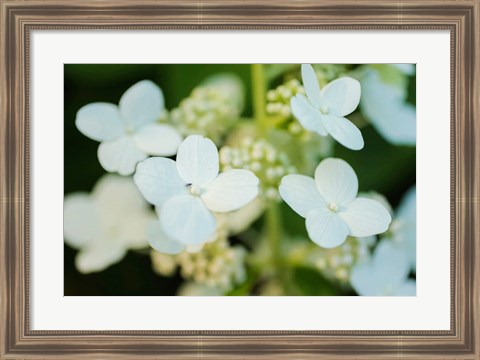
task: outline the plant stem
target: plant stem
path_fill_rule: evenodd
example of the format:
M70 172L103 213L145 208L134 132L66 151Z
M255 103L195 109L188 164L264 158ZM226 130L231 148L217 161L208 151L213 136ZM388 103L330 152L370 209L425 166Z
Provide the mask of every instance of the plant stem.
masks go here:
M276 272L280 273L283 266L282 254L280 240L281 242L281 229L279 209L278 204L272 201L266 212L266 225L267 237L271 252L272 259L272 263L276 269Z
M266 118L265 113L265 109L266 105L265 101L266 91L266 82L264 72L263 64L251 64L252 82L252 86L253 104L254 116L256 120L262 129L265 127Z
M270 251L270 259L276 275L278 279L287 290L288 286L288 271L285 263L281 246L282 232L279 204L273 200L269 202L266 212L266 221L265 226L266 238ZM269 127L275 124L274 119L268 118L266 114L266 103L267 81L265 76L263 64L251 64L252 82L252 89L254 117L261 132L265 135Z

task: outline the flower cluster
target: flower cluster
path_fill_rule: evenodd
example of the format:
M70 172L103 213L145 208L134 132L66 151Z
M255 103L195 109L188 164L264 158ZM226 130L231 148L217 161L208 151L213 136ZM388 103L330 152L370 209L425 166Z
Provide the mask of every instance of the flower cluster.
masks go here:
M260 179L260 190L262 195L272 200L279 200L278 186L283 176L293 173L297 171L294 165L290 161L289 157L283 152L279 151L264 139L255 140L250 137L245 137L237 147L229 146L222 147L220 151L220 160L221 168L225 171L235 168L240 168L250 170Z
M291 79L284 83L280 85L276 88L268 91L266 96L267 102L266 110L267 114L275 116L288 117L291 115L290 103L290 99L298 93L303 94L306 92L298 79Z
M208 79L202 84L195 88L190 95L179 104L179 106L171 111L170 116L172 124L183 134L187 136L195 134L203 135L211 139L215 142L219 141L235 123L239 118L243 109L243 88L239 79L232 75L226 74L220 74Z
M416 250L415 186L407 193L395 212L383 196L375 193L359 193L363 156L369 140L362 129L368 121L388 141L394 144L414 146L415 142L415 107L407 98L407 79L414 74L411 66L385 65L299 65L274 67L277 87L261 74L262 65L256 64L252 86L254 105L245 107L243 84L235 75L221 74L209 78L191 91L190 95L169 111L165 108L164 92L151 80L143 80L128 88L117 104L99 102L85 105L78 110L75 123L81 133L100 144L97 152L99 164L109 173L100 179L91 193L73 193L65 197L65 243L77 249L76 266L81 273L100 271L121 260L129 250L139 251L148 247L153 270L161 276L181 276L186 282L175 290L182 295L206 295L237 294L239 287L247 294L289 294L285 282L292 281L295 266L307 267L321 273L324 278L360 295L415 295ZM299 223L295 231L304 231L294 245L282 244L283 229L291 223ZM358 162L347 162L348 157L336 152L336 142L344 153L356 154ZM255 114L247 114L252 107Z
M368 261L370 254L370 249L375 242L375 237L370 237L366 238L348 237L346 241L339 247L328 249L316 248L309 254L308 259L312 266L316 267L325 277L337 281L343 285L348 285L349 283L351 272L354 266Z

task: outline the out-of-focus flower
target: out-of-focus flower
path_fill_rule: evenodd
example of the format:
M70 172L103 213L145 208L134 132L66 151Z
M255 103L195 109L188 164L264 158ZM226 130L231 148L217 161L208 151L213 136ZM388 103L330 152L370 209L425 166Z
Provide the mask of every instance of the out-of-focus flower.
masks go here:
M399 70L406 75L414 75L415 73L415 65L413 64L404 63L402 64L390 64L395 67Z
M315 172L315 179L302 175L287 175L282 179L279 190L282 197L291 208L301 216L306 218L306 227L310 238L321 247L331 248L341 245L349 235L357 237L365 237L385 232L391 221L391 217L387 209L380 202L366 198L356 198L358 190L358 180L354 171L347 162L340 159L329 158L322 161L318 166Z
M177 296L220 296L224 294L220 289L202 284L197 283L193 282L186 282L181 285L177 293Z
M272 145L264 139L255 140L251 137L245 137L241 142L240 146L236 147L229 146L225 146L220 149L220 163L223 170L228 171L234 168L240 168L252 171L260 180L260 193L268 199L275 200L279 199L278 191L277 189L281 179L284 175L296 172L296 168L291 163L287 155L283 152L279 151Z
M171 111L170 116L172 123L186 136L195 134L202 135L210 138L217 143L236 122L239 118L243 109L244 91L241 80L233 74L219 74L209 78L204 82L193 90L189 97L183 100L178 107Z
M245 260L246 252L244 248L238 245L230 246L224 236L209 243L205 244L201 250L195 253L183 252L175 256L179 266L182 277L200 284L219 289L224 292L232 289L234 285L241 283L246 279Z
M416 111L415 106L406 102L407 93L406 88L406 75L402 72L407 69L401 69L392 65L377 65L377 67L366 67L360 78L362 86L362 96L360 105L361 111L383 137L392 144L412 146L416 145ZM393 73L392 79L382 75L382 70L388 70L389 73ZM409 65L411 64L396 64L399 65ZM411 70L411 66L407 67Z
M145 227L148 221L154 219L154 215L133 182L131 178L114 175L106 175L99 180L91 194L85 193L74 193L66 196L64 203L64 236L66 244L80 250L76 257L75 263L78 270L83 273L100 271L121 260L125 255L128 249L139 249L148 246L145 237Z
M410 266L413 271L416 271L416 186L412 186L404 196L398 208L389 232L393 242L404 249L407 253Z
M320 271L326 278L337 282L343 285L348 285L351 273L353 267L369 260L370 256L370 249L376 241L374 236L364 238L350 237L350 235L343 244L335 248L328 249L317 247L308 251L305 261Z
M306 129L317 133L323 136L330 134L333 138L346 147L353 150L359 150L363 148L364 144L363 138L361 132L354 124L344 117L354 111L359 104L361 91L359 82L353 78L347 77L340 78L331 82L321 90L315 73L311 65L307 64L302 64L302 78L307 97L299 93L291 99L291 108L294 115Z
M416 281L408 279L409 267L409 263L406 252L395 244L390 240L384 238L378 245L370 262L357 265L353 268L350 281L352 286L359 295L366 296L414 296L416 292Z
M171 156L175 154L182 139L178 131L170 125L155 123L164 114L164 98L160 88L150 81L145 80L137 83L128 89L121 98L118 106L110 103L92 103L84 106L77 112L76 121L77 128L86 136L101 143L98 149L98 159L103 168L110 172L117 172L122 175L129 175L133 173L138 162L143 160L149 155Z
M246 205L239 209L231 212L214 214L217 223L215 231L211 237L204 243L196 244L184 244L168 237L162 229L162 223L158 220L151 221L147 224L146 231L146 238L152 248L159 252L164 254L175 255L185 251L192 253L200 251L205 243L213 242L220 238L225 238L230 235L235 235L246 230L263 212L265 208L264 201L257 197Z
M291 114L290 105L290 101L292 97L299 93L304 94L305 91L303 87L297 79L291 79L275 88L268 91L266 97L267 101L266 110L267 114L274 116L289 117Z
M153 270L160 275L165 276L172 276L177 268L177 264L174 256L167 254L162 253L151 249L150 256Z
M265 210L265 201L260 197L256 197L255 199L236 211L216 214L217 222L217 231L224 231L228 235L236 235L248 229L252 224L255 221L262 215Z
M237 210L251 201L257 196L259 179L250 171L243 169L233 169L219 174L219 156L216 146L210 139L197 135L191 135L184 140L178 150L176 162L167 158L153 157L146 160L138 165L134 178L136 184L148 202L156 206L159 212L160 228L167 238L183 245L204 243L214 234L217 223L213 212L220 213Z

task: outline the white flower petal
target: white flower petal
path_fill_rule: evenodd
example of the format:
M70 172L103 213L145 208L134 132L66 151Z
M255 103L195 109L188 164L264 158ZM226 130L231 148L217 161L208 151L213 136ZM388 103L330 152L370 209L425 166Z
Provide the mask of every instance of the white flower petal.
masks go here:
M310 64L302 64L301 69L302 77L302 81L308 98L311 104L318 109L320 106L320 93L321 95L319 83L317 77L313 68Z
M361 106L362 112L380 134L389 142L396 145L402 145L413 146L416 142L416 110L414 106L405 102L405 91L401 87L385 83L381 79L377 71L372 70L366 72L362 80L362 93Z
M384 284L379 282L377 278L377 274L371 263L362 263L353 267L350 277L350 283L353 289L361 296L380 296L384 295Z
M92 103L82 107L77 113L75 122L78 129L81 133L90 138L97 141L106 141L116 139L124 134L124 126L117 106L109 103Z
M176 159L178 172L185 182L189 184L194 184L199 187L201 187L209 183L215 179L219 172L219 160L218 151L214 143L209 139L199 135L190 135L180 144Z
M138 213L132 213L125 221L118 225L119 232L118 237L120 242L124 244L125 248L132 249L143 249L148 247L148 243L146 235L146 227L148 223L156 218L153 212L149 210L145 210Z
M320 194L318 190L314 179L304 175L290 174L292 175L287 175L282 178L279 188L279 192L284 201L296 212L302 217L306 217L309 211L319 207L325 207L326 203Z
M357 237L364 237L379 234L387 231L392 219L390 214L386 208L379 202L371 199L363 198L356 198L339 212L339 216L345 221L350 229L350 235Z
M407 256L405 251L399 247L390 240L384 239L378 245L370 262L358 265L353 268L350 280L352 287L356 290L359 295L370 296L406 296L411 295L412 288L407 279L409 269Z
M209 183L201 197L208 209L212 211L222 213L237 210L251 201L258 195L259 187L259 180L252 171L241 169L233 169L220 174L210 183Z
M150 155L169 156L175 155L182 140L180 133L173 127L169 125L152 123L141 126L134 134L134 139L139 149Z
M189 244L185 246L185 251L189 253L196 253L200 251L202 251L201 250L205 244L206 243L201 243L199 244Z
M64 237L67 244L74 248L79 248L88 243L94 240L101 231L98 215L97 208L94 202L88 194L84 193L74 193L66 196L64 202Z
M324 199L329 203L333 203L340 207L351 202L356 197L358 190L358 180L354 171L350 165L342 159L332 158L327 158L320 163L316 169L315 174L315 180L318 190Z
M402 199L397 211L397 217L401 219L403 223L404 222L412 223L416 223L416 185L413 185L405 194Z
M188 190L185 183L178 173L175 161L167 158L156 157L152 157L138 164L134 179L135 183L140 191L148 202L157 206L161 206L165 201L174 196L178 195L187 194Z
M407 281L397 288L394 293L395 296L415 296L416 294L416 281L414 280L407 280Z
M290 102L291 106L292 113L304 128L310 131L316 132L324 137L328 134L323 124L321 115L319 111L313 107L307 99L303 94L297 94L296 96L292 97Z
M100 144L97 154L100 163L104 169L110 172L117 172L121 175L131 175L134 171L137 163L145 159L148 156L138 148L132 138L127 136L124 136L116 140L109 142L104 142Z
M409 257L412 269L416 272L416 186L411 187L403 197L396 214L395 221L396 225L393 230L394 234L394 241L400 245L398 246L403 246L407 252Z
M148 204L146 203L138 189L135 185L132 178L113 174L106 174L96 183L92 192L92 197L99 208L100 209L108 209L108 211L102 211L102 221L107 221L107 223L117 223L119 217L127 217L133 212L138 213L148 208Z
M120 246L112 245L114 244L114 240L98 239L98 244L96 244L92 247L88 247L80 251L75 258L75 264L78 271L84 274L101 271L118 262L126 255L126 249ZM113 244L109 244L111 241Z
M415 66L414 64L402 63L400 64L390 64L395 67L399 70L406 75L413 75L415 72Z
M378 283L392 291L398 288L407 278L409 271L409 264L406 251L388 239L383 239L376 248L373 257L373 265L378 278Z
M151 123L157 120L161 115L164 110L164 98L161 90L154 82L147 80L143 80L130 87L123 95L120 100L119 105L120 111L128 127L133 130L144 124Z
M336 247L344 243L347 237L349 230L345 222L336 214L323 208L317 208L308 212L306 219L306 226L310 239L320 246L326 248L331 248Z
M206 207L203 202L199 197L190 195L178 195L166 201L160 210L160 219L163 230L168 237L184 244L199 244L207 241L214 233L216 226L216 221L214 216Z
M162 229L161 222L158 220L152 221L147 224L146 231L147 239L150 245L156 250L162 253L169 254L173 255L181 252L185 249L185 245L178 242L174 240L168 238Z
M361 133L359 129L349 120L345 118L327 114L322 116L323 125L330 135L337 141L344 146L352 150L361 150L364 146L364 141Z
M353 112L359 104L361 95L361 87L359 81L350 77L342 77L331 82L324 87L321 92L320 103L320 107L325 106L327 107L330 114L341 117L345 116Z

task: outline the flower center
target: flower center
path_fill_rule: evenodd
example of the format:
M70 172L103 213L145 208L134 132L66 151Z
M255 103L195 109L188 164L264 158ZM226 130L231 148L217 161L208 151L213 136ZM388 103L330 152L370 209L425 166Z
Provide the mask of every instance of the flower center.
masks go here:
M187 186L191 194L195 196L199 196L201 193L201 189L193 184L187 184Z
M337 212L339 210L339 206L335 203L330 203L328 207L329 209L330 210L334 212Z
M321 106L320 109L319 109L322 114L328 114L329 110L328 106Z
M134 134L135 130L133 126L129 124L125 127L125 132L129 135L130 135Z

